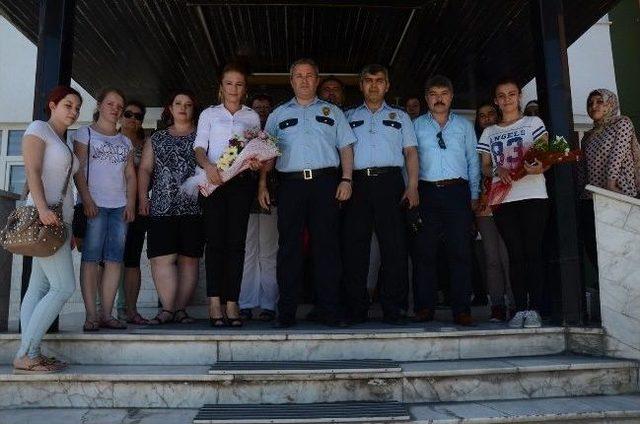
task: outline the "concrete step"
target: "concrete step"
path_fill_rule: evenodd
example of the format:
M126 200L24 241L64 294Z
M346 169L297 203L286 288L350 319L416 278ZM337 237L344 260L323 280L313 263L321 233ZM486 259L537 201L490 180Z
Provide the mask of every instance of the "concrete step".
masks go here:
M68 407L195 408L204 404L285 404L351 401L396 401L408 403L424 402L475 401L632 393L638 391L638 364L632 361L571 355L549 355L551 356L408 362L400 362L400 372L394 367L374 369L365 361L343 362L343 369L323 363L293 369L273 363L261 370L235 369L237 364L219 368L217 374L210 374L209 366L162 366L72 365L63 373L32 375L13 374L11 366L0 366L0 407Z
M560 354L577 346L579 352L597 353L602 351L602 329L576 329L560 327L549 327L534 329L509 329L502 325L485 325L471 328L427 326L400 328L356 328L340 330L313 327L287 330L261 329L256 331L246 330L187 330L170 332L161 328L133 328L123 332L105 330L95 334L63 333L46 335L43 345L44 352L75 364L207 365L220 361L290 361L370 359L387 359L399 361L420 361ZM20 334L0 334L0 364L10 364L19 346Z
M407 406L412 417L411 424L452 424L467 423L472 424L525 423L562 423L585 424L624 423L640 423L640 393L625 395L569 397L517 400L502 400L479 402L440 403L412 404Z
M552 423L589 424L620 423L633 424L640 423L640 394L625 395L570 397L554 398L473 402L406 404L410 417L409 424L453 424ZM0 408L0 422L4 424L33 424L46 422L48 424L64 424L84 422L94 424L121 424L125 423L148 424L191 424L198 413L198 408L151 409L147 408L29 408Z

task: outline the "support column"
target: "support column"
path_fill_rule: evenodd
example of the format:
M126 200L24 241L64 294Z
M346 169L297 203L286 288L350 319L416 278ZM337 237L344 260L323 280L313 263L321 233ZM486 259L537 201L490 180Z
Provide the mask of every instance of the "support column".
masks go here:
M76 0L40 0L38 48L36 70L34 100L33 119L47 120L45 112L47 94L55 87L62 84L70 85L71 77L73 46L73 29L75 6ZM30 276L32 257L23 257L23 263L21 297L25 294ZM57 331L58 321L56 320L49 331Z
M530 0L536 67L536 77L539 103L542 116L551 136L564 136L575 149L578 141L574 135L574 128L564 19L563 0ZM560 285L561 305L561 322L567 325L583 325L583 299L584 295L581 257L578 240L576 189L572 164L555 165L547 174L548 190L552 208L551 219L549 225L554 243L550 287Z

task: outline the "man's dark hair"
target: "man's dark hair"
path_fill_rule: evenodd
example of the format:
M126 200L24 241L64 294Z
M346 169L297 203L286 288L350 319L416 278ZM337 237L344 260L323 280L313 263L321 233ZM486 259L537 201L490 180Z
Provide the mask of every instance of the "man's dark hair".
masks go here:
M425 92L429 90L434 87L439 87L448 88L453 93L453 85L450 79L442 75L434 75L427 80L425 84Z
M332 81L337 82L344 91L345 86L343 82L336 77L332 75L329 75L321 81L318 87L319 89L326 83Z
M268 101L270 105L273 105L273 101L272 97L267 94L257 94L251 99L251 103L249 104L253 104L253 102L257 100L260 101Z
M362 81L365 75L374 75L380 73L384 74L387 81L389 81L389 76L388 69L382 65L378 64L369 64L362 68L360 72L359 77L360 81Z

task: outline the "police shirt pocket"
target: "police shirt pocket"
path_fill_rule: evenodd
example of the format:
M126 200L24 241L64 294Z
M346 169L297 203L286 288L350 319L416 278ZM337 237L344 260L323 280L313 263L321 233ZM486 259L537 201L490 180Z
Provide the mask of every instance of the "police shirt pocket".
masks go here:
M398 130L399 130L402 128L402 124L400 122L392 120L384 120L382 121L383 125L394 128Z
M358 127L364 124L364 120L360 120L356 121L353 121L349 122L350 127L353 129Z
M280 122L278 125L280 129L280 130L284 130L288 128L296 126L298 123L298 119L296 118L291 118L293 119L288 119Z
M326 124L330 126L333 126L335 123L334 119L324 116L316 116L316 121L320 122L321 123Z

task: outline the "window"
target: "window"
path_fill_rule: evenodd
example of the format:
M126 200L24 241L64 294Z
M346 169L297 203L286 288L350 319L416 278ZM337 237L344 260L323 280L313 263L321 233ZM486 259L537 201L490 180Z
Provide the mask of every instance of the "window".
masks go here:
M76 134L77 130L75 129L70 129L68 130L67 131L67 139L66 139L68 143L72 144Z
M13 192L18 194L22 194L24 186L26 180L25 169L24 165L10 165L9 172L9 181L8 188L10 192Z
M7 156L22 156L22 138L26 130L8 130Z

